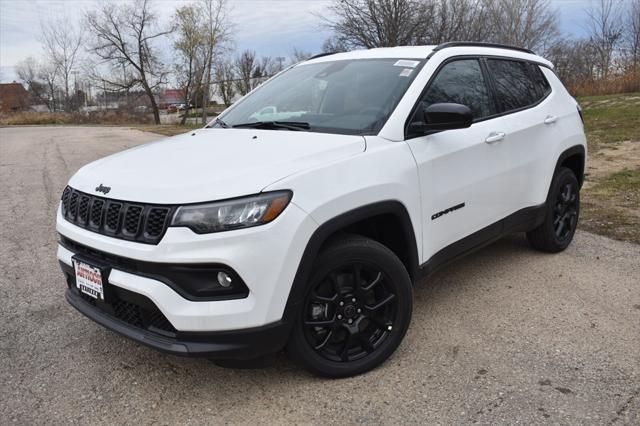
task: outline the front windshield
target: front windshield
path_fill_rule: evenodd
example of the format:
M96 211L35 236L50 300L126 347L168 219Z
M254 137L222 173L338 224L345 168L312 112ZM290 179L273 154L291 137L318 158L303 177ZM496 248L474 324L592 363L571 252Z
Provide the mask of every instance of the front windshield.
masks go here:
M240 101L213 123L212 127L260 127L262 123L271 123L271 128L343 134L365 135L378 133L413 80L422 65L422 61L397 59L358 59L304 64L292 68L270 80Z

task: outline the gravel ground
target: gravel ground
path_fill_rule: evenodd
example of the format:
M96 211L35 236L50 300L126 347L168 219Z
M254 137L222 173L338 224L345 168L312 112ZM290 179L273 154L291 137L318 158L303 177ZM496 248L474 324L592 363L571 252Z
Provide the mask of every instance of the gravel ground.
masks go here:
M399 350L381 368L360 377L332 381L313 377L280 356L273 367L257 370L222 369L205 360L176 358L155 352L102 328L69 307L62 296L65 285L55 257L54 211L68 177L83 164L104 155L157 138L152 134L120 128L88 127L25 127L0 129L0 316L0 423L34 424L103 423L109 424L242 423L271 424L300 423L405 423L452 424L469 423L640 424L640 247L579 231L569 250L554 256L531 251L521 235L512 236L458 262L416 287L413 323Z

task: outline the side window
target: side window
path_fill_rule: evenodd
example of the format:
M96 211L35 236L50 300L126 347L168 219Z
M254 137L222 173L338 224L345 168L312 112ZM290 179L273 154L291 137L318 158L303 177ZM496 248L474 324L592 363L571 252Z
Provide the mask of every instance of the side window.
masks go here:
M447 63L438 73L431 83L429 87L421 100L422 107L425 108L436 103L456 103L466 105L471 109L474 119L482 118L492 114L489 92L481 69L479 60L475 59L463 59Z
M530 74L537 92L537 100L541 99L548 95L551 91L551 87L548 81L540 68L540 66L532 63L530 63Z
M496 96L502 113L526 107L535 103L540 99L537 92L537 88L529 74L528 63L519 61L496 59L488 59L487 62L489 72L495 84Z

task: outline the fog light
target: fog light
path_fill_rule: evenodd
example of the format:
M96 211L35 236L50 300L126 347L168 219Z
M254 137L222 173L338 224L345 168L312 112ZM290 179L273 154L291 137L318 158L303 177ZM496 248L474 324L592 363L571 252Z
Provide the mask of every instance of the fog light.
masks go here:
M222 287L226 288L230 287L232 283L232 279L230 275L225 272L218 272L217 277L218 282Z

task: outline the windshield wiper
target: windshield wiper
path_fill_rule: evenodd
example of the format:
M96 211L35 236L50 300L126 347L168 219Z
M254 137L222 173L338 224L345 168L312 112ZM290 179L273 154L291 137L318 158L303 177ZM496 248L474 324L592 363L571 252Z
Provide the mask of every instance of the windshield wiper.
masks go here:
M234 128L254 128L277 129L286 129L296 131L306 130L310 129L310 124L306 122L282 121L260 121L256 122L253 122L238 124L231 126Z

